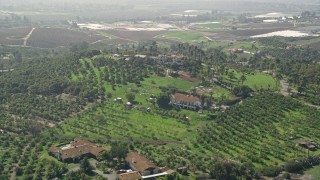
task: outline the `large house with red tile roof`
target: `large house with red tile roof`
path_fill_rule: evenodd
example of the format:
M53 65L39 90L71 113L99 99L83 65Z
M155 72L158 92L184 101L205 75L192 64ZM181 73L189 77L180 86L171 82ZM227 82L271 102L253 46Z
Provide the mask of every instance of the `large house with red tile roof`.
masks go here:
M68 144L62 145L59 147L51 147L49 150L49 154L53 155L54 156L58 159L64 162L69 162L78 161L84 157L90 157L97 158L101 152L105 151L108 149L102 147L83 139L75 139L75 140L71 142Z
M154 174L158 173L159 169L158 167L146 158L138 153L136 152L131 152L129 153L128 153L125 160L132 170L138 171L141 175L145 176L146 175Z
M187 109L196 110L202 108L202 106L201 99L197 97L192 95L188 95L180 93L175 93L171 98L171 104L174 106Z
M140 178L145 179L154 179L161 176L165 176L166 175L175 173L176 172L166 167L160 168L156 166L156 165L146 158L138 153L139 152L131 152L129 153L128 153L125 159L127 164L131 169L133 171L127 173L119 174L118 178L121 180L136 180ZM139 174L140 176L137 175Z

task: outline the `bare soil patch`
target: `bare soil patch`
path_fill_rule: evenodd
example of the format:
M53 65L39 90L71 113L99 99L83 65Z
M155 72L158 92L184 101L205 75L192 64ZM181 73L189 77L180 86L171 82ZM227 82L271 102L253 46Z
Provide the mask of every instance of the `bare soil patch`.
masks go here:
M30 31L33 28L27 27L23 27L19 28L0 28L0 44L9 45L22 45L24 41L23 38L27 36L27 35Z
M199 82L200 80L194 77L190 77L192 76L188 73L183 71L179 71L178 73L180 78L187 81L194 82Z
M57 28L36 28L28 40L27 45L28 46L44 48L53 48L61 46L67 46L73 43L75 44L80 43L85 41L89 43L95 42L101 39L105 39L105 37L98 35L93 32L85 31L76 31L67 29Z

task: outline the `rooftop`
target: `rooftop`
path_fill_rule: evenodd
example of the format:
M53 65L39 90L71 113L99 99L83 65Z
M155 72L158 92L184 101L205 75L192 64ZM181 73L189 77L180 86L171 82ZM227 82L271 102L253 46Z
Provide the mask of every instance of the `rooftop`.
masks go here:
M86 140L80 139L76 139L73 141L69 143L71 144L64 145L60 147L51 147L49 150L49 152L54 153L60 153L61 158L63 159L74 158L87 154L91 154L97 157L103 151L107 150L108 149L99 146Z
M142 179L141 175L138 173L140 172L134 171L130 172L121 174L119 174L119 180L138 180Z
M144 170L153 169L157 168L157 166L148 160L148 159L136 152L129 152L126 157L126 161L133 165L140 173L146 171Z
M181 93L176 93L173 95L173 99L180 101L188 102L190 103L199 102L200 100L198 97L190 95L186 95Z

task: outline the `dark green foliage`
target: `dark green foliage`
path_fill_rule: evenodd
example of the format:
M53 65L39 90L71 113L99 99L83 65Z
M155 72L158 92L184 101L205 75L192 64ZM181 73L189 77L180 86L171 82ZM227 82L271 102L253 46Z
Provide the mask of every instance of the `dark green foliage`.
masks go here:
M291 175L287 172L285 172L282 177L286 179L286 180L290 180L291 179Z
M264 167L261 171L261 173L265 176L271 177L275 177L279 175L279 174L282 170L282 169L276 166L266 166L268 167Z
M237 96L244 97L248 97L253 91L251 88L245 85L241 86L238 86L233 89L233 94Z
M320 157L318 156L311 156L307 158L293 159L285 163L284 168L285 171L292 173L300 173L304 170L308 169L314 166L316 166L320 164Z
M87 175L82 171L75 171L77 172L72 171L68 173L67 173L64 179L67 180L90 180L91 178L91 177Z
M284 170L285 170L292 173L302 172L303 168L304 170L303 166L303 162L295 160L291 160L287 162L286 163L284 166Z
M244 100L242 104L233 107L225 113L221 113L211 122L202 127L197 138L197 142L202 145L207 149L219 153L226 153L232 157L236 154L242 154L242 158L248 159L253 162L262 164L270 159L268 156L284 160L289 157L285 153L299 151L293 142L283 141L283 139L287 139L286 135L281 135L274 124L275 123L280 121L284 116L284 111L291 111L302 106L296 101L277 94L266 93L258 95L251 99ZM268 146L262 143L260 143L268 140Z
M130 92L126 94L126 99L127 97L128 102L134 102L135 100L135 94L131 92Z
M170 98L168 94L166 94L162 93L157 99L157 102L158 106L164 109L165 109L169 108Z
M110 151L111 157L114 158L124 159L127 153L128 153L128 149L127 145L126 145L122 143L114 143L112 146L111 150Z
M47 160L49 161L45 162L47 164L46 169L45 177L49 179L50 179L61 176L63 173L67 172L67 170L66 165L62 165L55 163L57 162L51 161Z
M234 162L223 161L219 161L215 163L210 171L211 177L218 180L222 180L229 179L227 180L246 179L252 179L254 174L253 165L246 164L246 166L241 164L234 163Z
M92 167L89 162L88 158L86 156L84 159L80 161L80 170L86 173L90 173L93 168Z

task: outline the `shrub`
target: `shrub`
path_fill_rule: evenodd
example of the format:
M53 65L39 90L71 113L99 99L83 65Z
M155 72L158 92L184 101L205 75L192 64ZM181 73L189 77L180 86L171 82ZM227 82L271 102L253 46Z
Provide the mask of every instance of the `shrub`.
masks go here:
M288 180L292 179L291 178L291 175L287 172L286 171L283 175L283 179L284 178Z
M261 173L265 176L271 177L275 177L279 175L281 171L281 168L280 168L276 166L270 166L263 168L261 171Z

